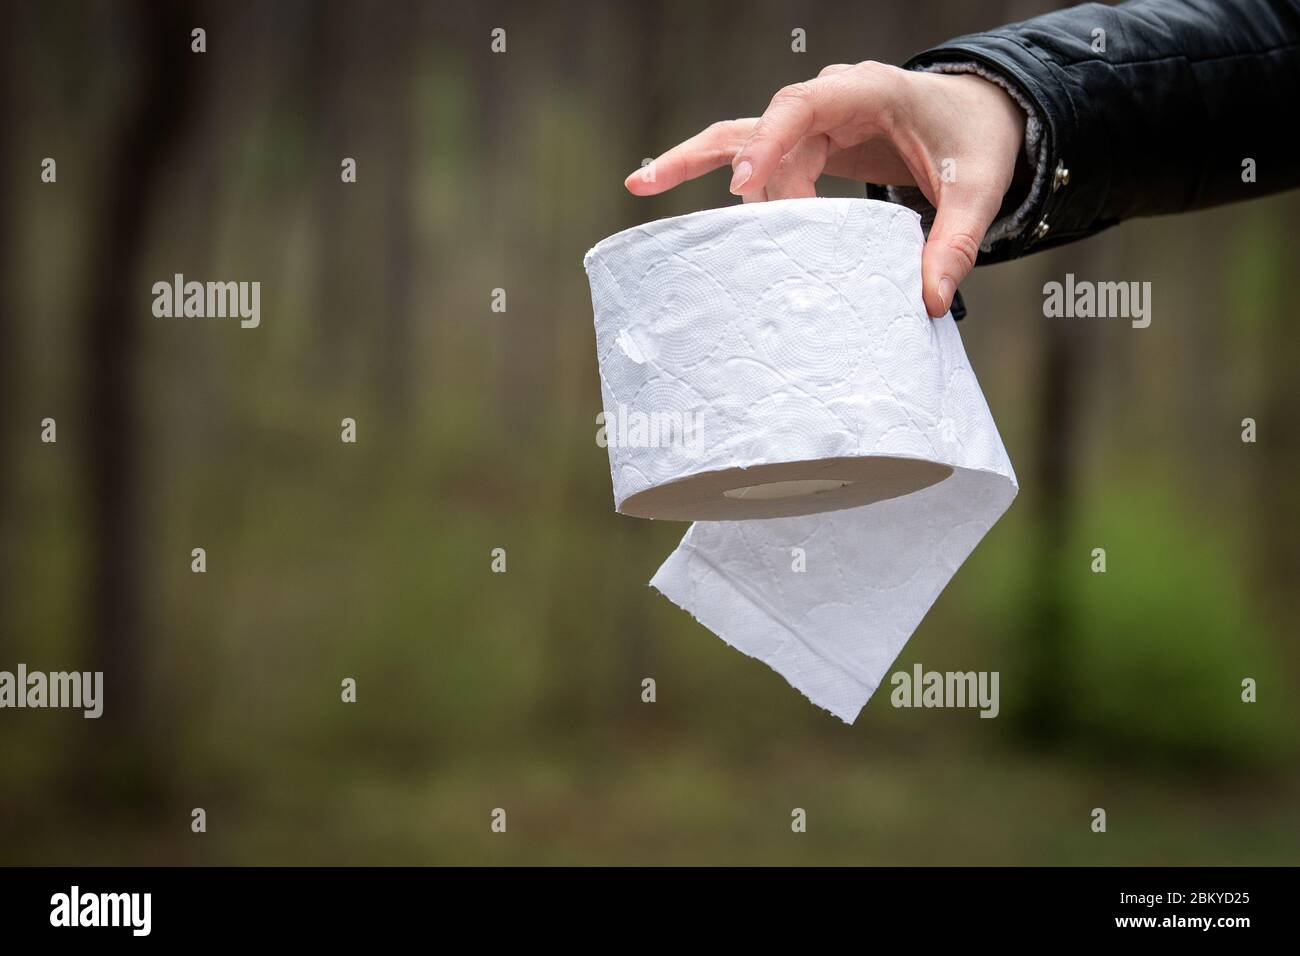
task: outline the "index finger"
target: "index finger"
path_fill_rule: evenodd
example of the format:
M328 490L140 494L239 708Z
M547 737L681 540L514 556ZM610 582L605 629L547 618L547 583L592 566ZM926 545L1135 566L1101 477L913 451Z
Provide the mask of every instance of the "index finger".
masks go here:
M748 137L757 121L754 117L714 123L699 133L665 152L646 166L625 178L625 187L636 196L651 196L664 192L688 180L697 178L715 169L729 165L733 157Z

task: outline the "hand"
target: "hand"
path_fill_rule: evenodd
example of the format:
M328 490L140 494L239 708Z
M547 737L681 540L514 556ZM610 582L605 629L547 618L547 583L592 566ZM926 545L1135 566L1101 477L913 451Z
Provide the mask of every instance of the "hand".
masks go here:
M629 175L624 185L637 196L655 195L725 165L734 170L730 189L746 202L815 196L814 184L823 173L883 185L915 185L938 210L922 259L923 296L930 316L941 316L948 310L958 285L973 268L983 236L996 215L1013 178L1024 135L1025 113L1002 87L972 74L955 75L907 71L874 62L827 66L817 78L778 91L762 117L718 122L655 159L651 175L642 170Z

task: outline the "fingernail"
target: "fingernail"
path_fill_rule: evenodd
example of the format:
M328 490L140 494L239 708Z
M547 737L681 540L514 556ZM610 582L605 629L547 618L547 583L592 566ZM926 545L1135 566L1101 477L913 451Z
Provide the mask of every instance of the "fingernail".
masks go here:
M749 161L742 161L735 169L729 188L733 194L738 194L739 191L750 178L752 174L752 166Z
M938 283L938 293L944 309L947 310L950 306L955 290L955 283L947 276L942 276Z

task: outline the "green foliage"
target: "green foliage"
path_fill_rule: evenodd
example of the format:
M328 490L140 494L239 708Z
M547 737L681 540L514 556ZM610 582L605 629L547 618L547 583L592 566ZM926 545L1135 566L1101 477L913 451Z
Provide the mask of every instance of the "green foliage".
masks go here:
M1189 759L1268 766L1295 752L1294 724L1282 661L1275 652L1265 615L1243 585L1242 558L1224 532L1203 515L1178 506L1168 493L1171 482L1116 486L1092 503L1079 523L1071 552L1079 569L1068 576L1068 608L1073 644L1067 706L1076 734L1087 747L1111 754L1122 752L1133 759ZM1107 573L1092 574L1088 564L1092 547L1106 548ZM1242 678L1255 678L1260 692L1257 703L1242 702Z

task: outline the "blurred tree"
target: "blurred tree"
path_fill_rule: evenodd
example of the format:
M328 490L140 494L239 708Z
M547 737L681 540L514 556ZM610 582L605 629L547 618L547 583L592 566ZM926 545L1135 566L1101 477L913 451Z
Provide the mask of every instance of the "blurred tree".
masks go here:
M14 509L15 468L8 461L10 451L17 439L20 427L15 419L19 405L16 386L18 325L16 321L17 299L13 289L13 235L17 225L12 201L0 202L0 447L6 460L0 471L0 658L9 659L6 650L11 621L6 618L12 599L9 594L14 578L14 559L18 544L16 531L13 527ZM20 5L6 14L8 22L0 34L0 128L14 136L18 122L15 98L18 84L17 44L14 38L26 34L23 25L27 9ZM13 154L9 148L0 149L0 183L11 189L14 181Z
M346 227L349 188L361 188L369 172L367 161L346 138L347 76L353 64L346 39L353 10L347 0L324 0L307 6L300 69L306 115L312 124L312 142L307 155L320 157L320 166L308 179L315 187L311 202L316 219L315 228L317 293L312 314L317 317L313 351L320 359L315 370L320 384L337 382L347 341L343 324L353 309L353 262L356 245L348 239ZM358 160L358 186L340 188L340 163L345 156Z
M1276 623L1284 634L1300 609L1300 593L1295 586L1296 571L1300 566L1300 495L1277 492L1290 486L1300 472L1300 408L1295 399L1296 368L1300 368L1300 339L1288 305L1286 249L1295 247L1272 209L1259 209L1247 222L1247 242L1238 239L1234 252L1248 256L1250 261L1237 264L1236 272L1246 277L1231 299L1237 309L1252 310L1253 316L1234 315L1230 321L1247 322L1259 329L1259 345L1251 363L1256 372L1258 407L1240 412L1229 423L1239 436L1241 418L1255 417L1258 429L1256 444L1243 446L1253 457L1251 473L1255 484L1253 504L1256 531L1259 541L1255 571L1267 586L1266 593L1276 596Z
M414 211L417 197L413 187L414 137L413 67L417 25L411 0L396 0L385 6L382 19L385 42L380 46L386 59L386 162L384 192L387 255L386 260L387 300L383 314L373 318L380 323L379 356L375 364L376 388L389 418L402 425L410 412L412 380L411 332L415 238Z
M142 611L144 518L140 494L141 415L136 401L135 370L141 343L141 318L148 310L147 286L140 285L141 266L150 224L164 180L162 172L194 117L195 91L202 56L190 51L191 16L168 0L137 0L126 19L136 48L140 74L112 132L102 179L95 192L101 202L89 219L89 258L80 312L86 348L81 420L85 437L87 489L89 494L89 598L85 605L92 670L104 671L105 712L90 766L119 768L135 764L142 774L151 771L147 749L152 736L144 733L143 679L148 650L147 617ZM122 780L130 788L149 780Z
M1089 572L1085 559L1067 550L1075 515L1079 433L1081 428L1081 390L1087 373L1085 348L1077 326L1064 321L1043 321L1042 350L1038 364L1037 459L1032 480L1036 492L1031 502L1037 510L1022 635L1029 665L1023 728L1030 738L1044 744L1055 743L1065 732L1072 619L1068 609L1068 575ZM1044 279L1057 278L1056 257L1043 257L1039 270Z

